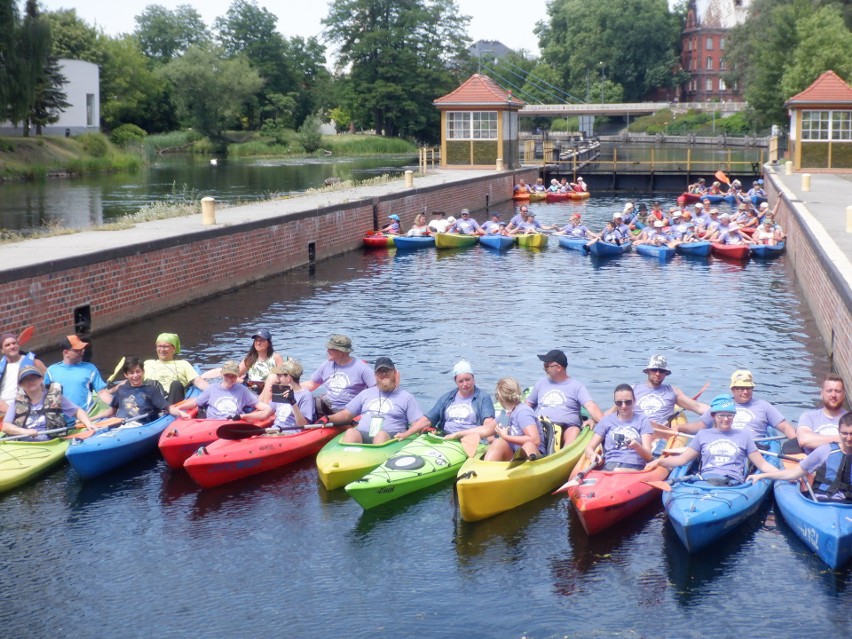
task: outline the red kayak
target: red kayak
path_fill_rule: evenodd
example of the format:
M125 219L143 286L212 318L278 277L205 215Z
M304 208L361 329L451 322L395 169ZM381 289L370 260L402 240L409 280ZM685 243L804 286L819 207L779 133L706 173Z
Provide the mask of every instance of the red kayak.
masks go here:
M388 235L376 233L366 235L363 239L363 243L366 248L374 248L383 249L395 247L395 235Z
M545 198L547 203L586 199L590 197L590 192L569 192L561 193L547 192Z
M712 254L724 258L742 260L748 259L749 255L749 248L747 244L725 244L714 242L713 241L711 249Z
M325 444L343 430L339 428L317 428L303 430L294 434L282 435L262 435L239 440L220 439L199 448L184 462L183 466L194 481L203 488L210 488L287 465L303 458L315 455Z
M161 434L159 441L159 448L169 467L174 469L181 468L186 460L200 447L212 443L218 439L216 432L219 427L227 423L249 423L229 420L178 418ZM272 423L275 416L271 416L267 421L255 425L267 425Z

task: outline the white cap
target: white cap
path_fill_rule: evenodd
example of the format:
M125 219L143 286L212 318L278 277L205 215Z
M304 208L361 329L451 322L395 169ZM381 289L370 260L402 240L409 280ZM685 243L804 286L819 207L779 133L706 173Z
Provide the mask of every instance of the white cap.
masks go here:
M584 181L582 177L578 177L577 180L578 182L582 182Z
M467 360L461 360L456 363L452 370L453 376L454 378L461 374L469 374L473 375L473 370L471 365Z
M654 227L657 228L661 228L665 226L665 223L661 220L656 220L654 223Z
M769 206L768 202L762 202L759 207L761 209L768 209L769 207Z
M450 223L454 223L456 220L456 218L452 216L451 216L447 218L447 221Z
M694 204L694 208L698 209L702 209L704 208L702 203L698 202Z
M682 214L680 210L673 212L673 217L676 218L682 217Z
M634 209L634 204L631 202L629 202L625 204L624 208L624 212L626 212L630 211Z
M617 212L613 214L613 220L620 219L624 218L623 217L623 214L619 212Z

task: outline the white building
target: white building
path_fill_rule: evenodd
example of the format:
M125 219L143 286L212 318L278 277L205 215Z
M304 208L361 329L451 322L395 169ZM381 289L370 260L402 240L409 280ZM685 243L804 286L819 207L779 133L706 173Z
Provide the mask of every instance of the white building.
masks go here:
M59 59L59 64L62 75L66 78L64 90L69 107L61 113L58 121L43 128L43 134L52 135L78 134L88 132L99 132L100 125L99 67L93 63L77 60ZM22 135L23 131L20 122L16 128L9 122L4 122L0 127L0 135ZM30 135L36 133L32 128Z

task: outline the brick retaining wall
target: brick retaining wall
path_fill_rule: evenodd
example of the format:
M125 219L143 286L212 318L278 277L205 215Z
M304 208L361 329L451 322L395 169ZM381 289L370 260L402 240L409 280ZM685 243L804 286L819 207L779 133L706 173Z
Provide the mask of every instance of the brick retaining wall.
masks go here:
M132 231L115 231L116 247L108 251L54 260L27 267L4 269L0 274L0 298L4 330L17 331L30 324L36 326L36 336L28 347L37 348L52 344L73 331L75 307L90 306L92 333L142 319L309 263L309 245L313 244L317 261L361 247L364 231L373 228L374 214L381 226L391 212L399 214L404 228L410 226L416 214L440 210L454 215L462 208L478 209L496 203L509 199L515 180L536 181L538 169L525 169L460 180L434 186L406 189L401 184L399 193L370 198L369 187L357 187L357 200L324 208L285 214L280 217L225 227L218 226L146 243L132 243Z

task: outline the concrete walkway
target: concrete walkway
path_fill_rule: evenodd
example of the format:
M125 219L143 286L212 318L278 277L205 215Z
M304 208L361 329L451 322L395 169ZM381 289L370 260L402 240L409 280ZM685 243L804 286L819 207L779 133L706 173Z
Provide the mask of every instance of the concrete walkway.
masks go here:
M203 226L199 215L172 218L136 224L133 228L109 231L87 230L83 232L36 238L8 244L0 244L0 273L16 269L127 246L141 245L167 236L178 237L222 226L233 226L248 222L279 217L283 215L321 209L326 207L371 199L406 191L403 177L384 184L372 184L306 193L292 197L251 203L245 205L216 209L217 226ZM422 176L415 174L414 189L452 183L494 174L494 170L441 170L435 169Z

